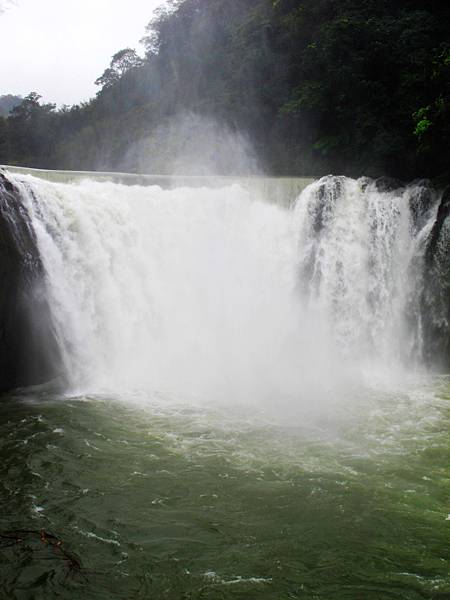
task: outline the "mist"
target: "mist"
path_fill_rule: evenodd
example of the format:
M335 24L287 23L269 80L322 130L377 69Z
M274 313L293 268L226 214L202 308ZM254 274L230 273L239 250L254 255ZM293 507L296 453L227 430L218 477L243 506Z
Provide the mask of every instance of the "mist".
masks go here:
M17 0L1 0L0 3L0 14L5 12L9 9L15 6L18 4Z
M250 140L245 134L211 118L188 112L184 112L173 117L165 119L149 136L140 140L128 150L119 170L136 170L141 173L193 176L236 175L254 176L262 174L262 169Z

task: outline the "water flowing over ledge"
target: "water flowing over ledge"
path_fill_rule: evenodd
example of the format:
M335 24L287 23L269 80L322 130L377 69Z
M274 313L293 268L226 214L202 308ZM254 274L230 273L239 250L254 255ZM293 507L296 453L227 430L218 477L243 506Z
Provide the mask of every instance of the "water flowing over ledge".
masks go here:
M279 205L288 207L292 205L303 190L315 180L310 177L299 177L227 176L213 175L209 176L185 175L152 175L114 172L49 170L15 166L0 165L0 169L3 168L13 174L28 174L38 178L57 183L78 183L84 180L115 183L130 186L158 186L164 189L173 189L183 187L201 188L200 187L216 188L234 184L240 185L254 196Z
M17 172L9 175L15 201L35 238L42 267L35 278L51 311L51 330L56 339L63 366L61 374L71 389L157 389L190 396L247 399L321 397L343 384L347 372L368 364L389 370L427 365L448 369L448 238L449 222L446 201L426 181L398 188L371 181L328 176L306 186L308 180L287 180L257 179L145 178L147 185L137 185L134 176L78 173L41 172L45 178L62 178L66 183L50 182ZM117 183L124 176L132 186ZM31 291L37 284L27 283Z

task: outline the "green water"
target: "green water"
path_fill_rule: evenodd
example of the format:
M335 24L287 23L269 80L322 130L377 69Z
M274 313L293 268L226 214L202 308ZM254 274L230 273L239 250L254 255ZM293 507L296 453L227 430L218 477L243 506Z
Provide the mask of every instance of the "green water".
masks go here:
M355 390L347 398L316 409L238 408L201 408L160 397L135 394L124 397L63 397L29 393L1 399L0 528L2 534L21 529L20 542L0 537L0 593L2 598L258 599L353 600L408 599L450 599L450 527L450 394L448 380L442 379L399 392ZM40 536L40 529L62 541L66 554ZM68 555L78 557L79 570L66 559Z

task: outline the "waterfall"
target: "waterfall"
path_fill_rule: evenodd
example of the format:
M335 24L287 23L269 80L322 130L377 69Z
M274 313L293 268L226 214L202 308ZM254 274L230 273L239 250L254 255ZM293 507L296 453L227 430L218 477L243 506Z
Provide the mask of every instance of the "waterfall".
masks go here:
M96 390L148 388L197 396L246 397L289 396L319 388L326 392L344 370L368 361L390 367L421 364L424 351L421 305L426 248L439 206L439 196L424 182L391 190L367 179L354 180L342 177L326 177L306 187L293 205L271 204L265 196L237 182L207 187L178 187L166 189L156 185L142 186L83 180L66 184L44 181L18 173L10 178L16 184L34 230L45 273L45 282L53 323L70 387Z
M320 315L320 319L326 321L342 352L354 357L366 357L371 360L381 360L388 364L422 362L423 342L420 305L423 285L424 257L427 241L436 216L438 198L424 182L388 191L380 191L376 183L363 179L357 181L345 178L327 177L311 185L298 200L296 207L296 217L300 239L299 250L299 279L308 308Z

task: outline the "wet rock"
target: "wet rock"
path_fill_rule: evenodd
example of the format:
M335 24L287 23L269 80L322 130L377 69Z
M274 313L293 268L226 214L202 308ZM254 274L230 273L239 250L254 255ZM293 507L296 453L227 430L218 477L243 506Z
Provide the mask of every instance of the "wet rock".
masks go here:
M434 187L429 180L417 180L411 185L412 189L412 194L410 200L410 207L413 225L416 231L420 231L429 220L438 198L438 195Z
M342 194L342 190L344 178L330 175L322 178L319 183L316 193L317 200L314 209L314 230L316 234L320 233L324 227L325 222L329 219L334 209L336 203Z
M387 177L380 177L373 182L377 190L382 193L389 192L393 192L404 189L405 185L401 180L395 178Z
M16 388L44 383L56 377L60 371L61 361L52 325L50 310L47 302L43 268L30 220L21 200L19 191L9 179L5 173L0 171L0 393Z
M428 240L425 262L424 287L422 297L422 310L424 345L424 353L427 363L445 371L450 371L450 187L445 190L441 200L436 220Z

